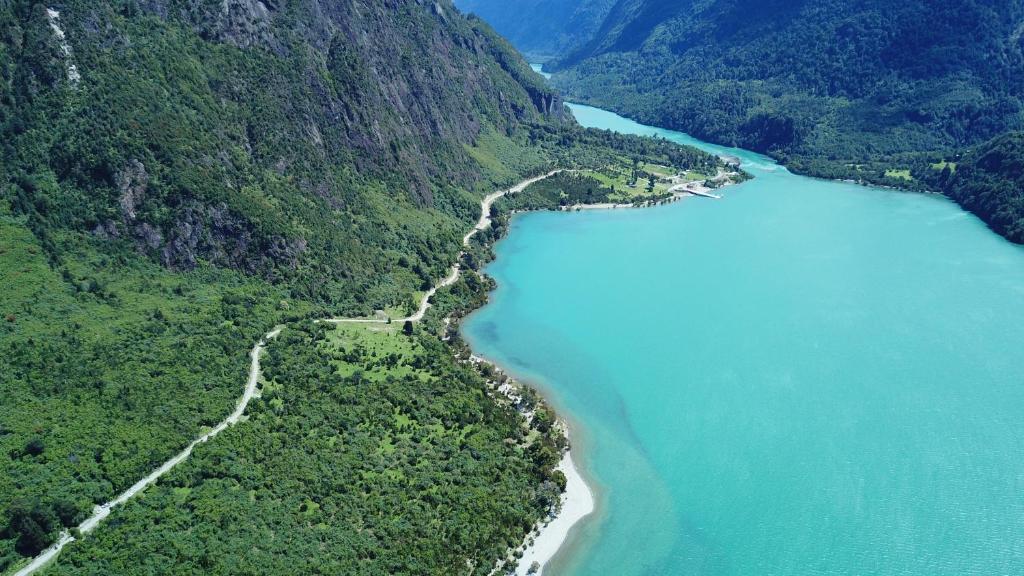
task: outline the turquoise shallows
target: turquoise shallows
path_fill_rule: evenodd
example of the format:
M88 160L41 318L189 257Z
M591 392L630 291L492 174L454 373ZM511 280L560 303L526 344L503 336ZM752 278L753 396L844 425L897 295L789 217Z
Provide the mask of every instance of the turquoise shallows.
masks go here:
M943 197L890 191L796 176L759 155L707 145L678 133L646 127L599 109L572 107L582 125L657 136L740 157L756 180L725 190L725 200L689 199L660 208L576 213L533 213L517 217L489 272L500 282L491 304L468 320L463 331L475 350L543 388L579 429L580 458L599 495L600 515L578 531L571 545L545 573L549 576L712 575L846 575L983 576L1024 574L1024 253Z

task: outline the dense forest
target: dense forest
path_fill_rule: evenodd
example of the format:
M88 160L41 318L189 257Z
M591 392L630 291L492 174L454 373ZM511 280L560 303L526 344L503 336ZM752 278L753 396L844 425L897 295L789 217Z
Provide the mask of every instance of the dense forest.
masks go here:
M1012 132L972 150L955 166L943 167L940 184L949 196L971 211L981 215L992 228L1012 241L1024 244L1024 132Z
M619 0L592 42L548 66L558 71L552 81L570 98L615 110L647 123L682 130L704 139L769 153L797 172L917 189L931 189L945 166L970 150L1024 125L1024 46L1021 35L1024 5L1008 0L915 0L907 2L771 0ZM1006 188L991 202L962 202L989 222L1006 216L1020 191ZM920 165L934 166L933 173L913 174ZM949 190L950 197L964 201L965 195Z
M445 323L431 316L427 333L404 340L401 362L365 356L308 323L314 317L409 312L418 293L447 272L485 193L557 166L599 165L648 153L681 162L715 162L696 150L578 128L553 93L510 46L480 20L462 16L448 0L213 2L181 0L62 0L47 7L28 0L2 0L0 9L0 414L0 573L20 565L110 497L128 487L229 413L244 386L249 349L270 327L288 326L272 350L270 379L290 391L267 395L250 420L201 448L187 467L66 551L76 564L54 570L120 571L119 559L149 555L155 541L107 536L103 531L150 519L154 502L178 507L167 521L188 521L198 537L225 536L211 548L178 550L200 572L219 553L222 571L240 573L249 552L223 526L244 517L247 531L273 530L285 543L311 538L328 517L362 517L366 528L358 537L335 526L333 566L368 566L368 572L442 573L456 560L492 558L547 511L552 474L520 439L520 417L495 407L477 377L451 362L452 351L430 339ZM323 485L306 483L326 466L338 466L389 434L413 435L356 470L333 470L335 482L360 473L366 486L398 469L418 483L458 468L467 482L404 504L398 498L406 484L326 497ZM298 457L321 447L320 440L288 432L319 429L327 414L337 442L354 450L331 458ZM404 565L380 546L382 535L400 537L425 554L423 566ZM483 282L439 295L438 310L453 311L480 303ZM417 421L394 426L368 418L384 403ZM226 504L214 491L243 484L257 499ZM308 547L275 548L278 563L310 558ZM253 467L236 478L222 469L226 452ZM423 505L425 524L391 525L412 508ZM141 570L158 574L174 568L157 553ZM294 510L269 477L279 475L291 498L305 497ZM501 472L500 486L482 496L481 483ZM380 372L364 383L344 366ZM481 516L452 513L457 500ZM494 433L465 428L485 422ZM458 548L439 547L457 536Z
M260 2L239 2L224 15L192 1L62 2L58 17L33 2L10 3L4 11L4 153L11 182L7 195L15 213L28 215L35 229L61 228L126 242L170 269L191 270L201 262L287 283L295 297L335 303L355 312L394 304L401 292L442 272L458 244L462 224L473 219L475 190L488 187L467 150L486 126L506 135L527 122L558 122L565 114L556 97L486 25L407 1L386 7L373 3L325 3L317 10L292 2L268 12ZM66 34L68 51L65 55L53 27ZM417 66L443 55L444 65Z
M142 498L128 504L111 525L64 554L52 573L92 575L174 573L233 574L489 574L507 549L516 547L535 522L556 504L566 479L552 469L559 462L561 437L543 416L526 426L518 413L487 399L488 387L474 368L454 360L442 342L427 332L406 336L397 324L371 331L361 326L329 327L307 323L288 330L270 346L265 362L263 394L250 408L250 420L207 445Z
M516 1L500 0L455 0L457 7L465 13L475 15L487 21L504 37L513 43L531 62L542 63L557 58L586 44L599 29L616 0L520 0Z

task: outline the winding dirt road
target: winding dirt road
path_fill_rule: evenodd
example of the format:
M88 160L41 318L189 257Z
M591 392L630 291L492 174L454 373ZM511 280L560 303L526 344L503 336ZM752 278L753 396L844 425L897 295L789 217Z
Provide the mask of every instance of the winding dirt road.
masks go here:
M77 527L80 534L88 534L109 516L113 508L126 502L152 484L178 464L188 458L192 451L198 444L206 442L240 420L252 398L256 395L260 372L260 356L267 343L278 335L283 328L278 327L264 336L252 349L250 353L251 363L247 382L243 394L239 400L234 411L224 420L215 427L196 439L183 450L138 482L110 501L95 507L92 514ZM16 572L14 576L27 576L36 572L56 557L63 547L76 539L68 531L64 531L57 542L34 558L30 563Z
M491 226L490 210L494 203L499 199L507 195L521 192L534 183L544 180L564 171L564 169L551 170L546 174L527 179L508 189L495 192L488 195L481 201L481 215L476 224L463 238L463 246L467 248L473 236ZM392 322L418 322L422 320L430 306L430 300L438 290L452 285L459 279L461 272L461 267L458 262L466 252L459 252L456 263L451 267L449 274L438 282L422 296L418 310L410 316L397 319L391 319ZM389 319L371 318L333 318L324 320L322 322L338 324L343 323L357 323L378 324L387 323Z
M92 514L77 527L80 534L88 534L110 515L113 508L123 504L154 483L161 477L190 456L196 446L209 440L240 420L252 399L256 396L261 372L260 357L268 342L280 334L282 327L277 327L262 338L250 351L251 362L247 383L234 411L214 428L197 438L184 449L141 480L108 502L95 507ZM490 210L495 201L506 195L520 192L532 184L550 177L563 170L554 170L546 174L528 179L511 188L490 194L481 201L481 216L474 228L463 237L463 246L468 246L471 239L475 234L491 225ZM61 534L57 542L34 558L31 562L17 571L14 576L30 576L54 560L65 546L77 539L65 530ZM462 267L457 263L452 266L449 274L423 295L416 314L396 320L416 322L421 321L430 305L429 299L440 289L454 284L459 278ZM332 323L386 323L388 320L335 318L321 321Z

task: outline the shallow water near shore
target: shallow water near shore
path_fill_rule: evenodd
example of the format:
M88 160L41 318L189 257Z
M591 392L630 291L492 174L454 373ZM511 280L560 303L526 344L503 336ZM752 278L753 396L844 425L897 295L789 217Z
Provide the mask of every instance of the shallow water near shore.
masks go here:
M587 449L578 460L600 487L601 519L583 525L571 550L545 571L548 576L817 574L976 575L1024 574L1024 249L1010 244L947 199L798 177L757 154L705 145L679 133L646 127L592 107L572 107L582 125L664 137L739 157L757 179L725 190L725 200L692 199L653 209L574 213L534 213L517 217L488 271L500 284L489 305L468 319L463 332L477 352L541 385L586 434Z

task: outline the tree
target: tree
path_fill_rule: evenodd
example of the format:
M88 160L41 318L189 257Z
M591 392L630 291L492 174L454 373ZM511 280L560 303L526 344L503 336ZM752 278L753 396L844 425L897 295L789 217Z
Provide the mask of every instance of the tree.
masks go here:
M412 336L414 332L414 326L411 320L405 320L403 327L403 333L407 336Z
M41 438L37 437L34 437L27 442L23 451L25 455L36 456L40 455L44 452L45 446Z
M22 501L12 503L9 510L10 518L8 531L13 535L17 536L16 548L19 553L25 556L34 556L46 548L51 540L51 536L57 525L57 519L52 511L38 502L32 504Z
M78 516L79 512L74 503L66 499L61 498L55 501L52 507L53 511L63 526L70 526L74 524Z

